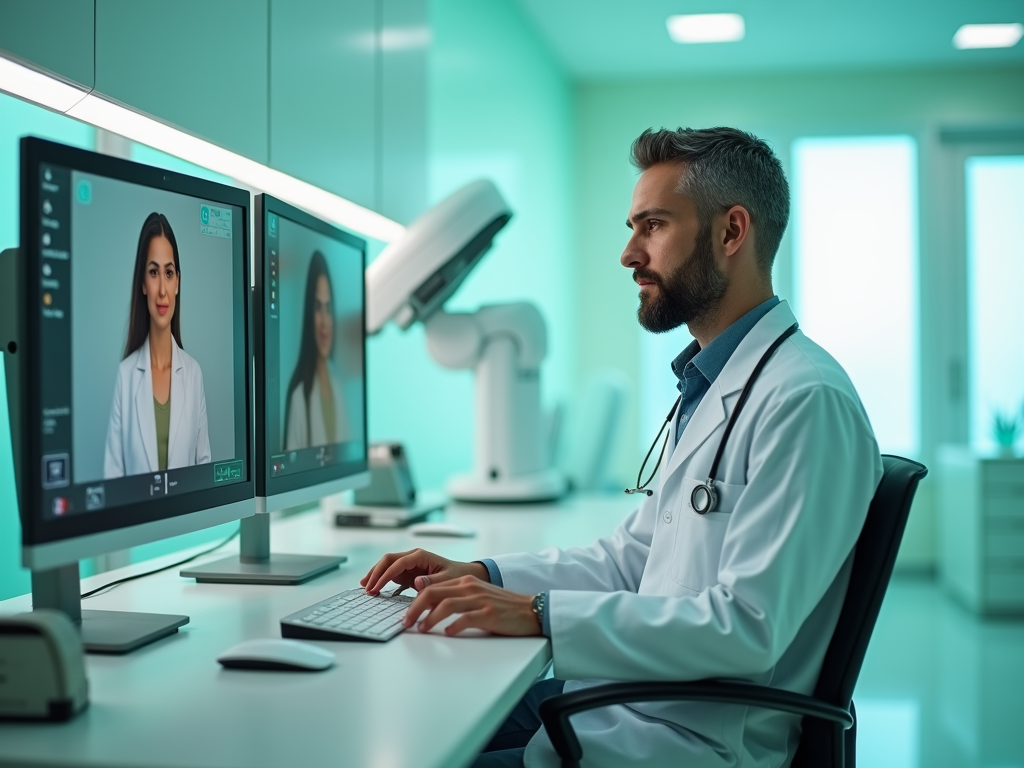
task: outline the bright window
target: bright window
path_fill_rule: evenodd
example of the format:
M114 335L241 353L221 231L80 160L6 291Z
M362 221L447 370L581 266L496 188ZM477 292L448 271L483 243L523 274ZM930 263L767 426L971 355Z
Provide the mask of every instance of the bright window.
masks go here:
M914 456L919 448L919 424L917 176L916 142L909 136L798 139L793 145L792 160L794 271L794 305L803 331L836 358L850 376L864 404L882 451Z
M971 442L980 447L994 446L993 423L996 412L1020 418L1024 407L1024 348L1019 337L1024 324L1024 156L970 156L965 166L967 241Z

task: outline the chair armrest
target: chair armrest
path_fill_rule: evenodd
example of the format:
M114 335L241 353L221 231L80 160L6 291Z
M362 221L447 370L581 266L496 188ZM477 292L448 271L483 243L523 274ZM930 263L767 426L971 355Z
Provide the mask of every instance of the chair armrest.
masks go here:
M619 704L655 701L701 701L756 706L834 722L848 729L854 725L854 719L847 709L820 701L812 697L788 691L746 683L721 680L705 680L690 682L632 682L607 684L556 696L545 700L540 704L539 713L548 735L565 768L577 765L582 758L582 748L569 720L572 715L595 708Z

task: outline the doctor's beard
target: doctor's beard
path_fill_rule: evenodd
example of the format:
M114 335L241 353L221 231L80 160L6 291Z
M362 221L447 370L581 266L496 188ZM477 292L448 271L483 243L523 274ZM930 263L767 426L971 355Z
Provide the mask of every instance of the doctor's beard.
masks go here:
M715 264L710 227L702 227L697 237L693 250L688 258L666 278L643 268L635 269L632 277L635 281L641 279L653 281L658 288L655 293L641 291L637 317L639 323L646 330L653 333L662 333L707 317L716 310L727 290L728 280Z

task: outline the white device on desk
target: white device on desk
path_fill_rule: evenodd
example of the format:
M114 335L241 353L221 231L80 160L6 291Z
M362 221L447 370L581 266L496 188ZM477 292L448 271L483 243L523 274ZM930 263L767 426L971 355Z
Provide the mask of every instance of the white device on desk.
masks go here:
M424 519L430 512L444 508L446 499L442 494L429 492L419 494L415 487L406 451L399 442L381 442L372 444L369 449L370 484L353 492L353 503L335 506L326 498L322 502L334 516L335 524L339 526L402 527Z
M475 529L449 522L423 522L410 526L410 534L421 536L452 537L468 538L476 536Z
M403 631L402 624L405 612L414 598L396 593L369 595L361 588L354 588L330 597L281 619L282 637L325 640L360 640L385 642Z
M58 611L42 609L34 612L0 617L0 719L68 720L87 707L89 687L85 672L83 647L78 632L67 616Z
M285 671L323 671L334 665L335 659L334 654L309 643L277 638L247 640L230 648L219 656L217 660L224 668L235 669Z
M443 307L487 251L498 231L511 219L511 211L492 182L481 180L463 187L416 220L400 239L388 246L367 269L367 332L378 333L391 319L405 331L417 320L425 324L429 352L438 363L452 369L474 368L476 375L476 452L473 473L451 479L447 490L455 500L484 502L543 501L560 497L567 487L561 474L552 468L544 443L540 393L540 365L546 354L546 328L540 312L530 303L485 306L473 313L446 313Z

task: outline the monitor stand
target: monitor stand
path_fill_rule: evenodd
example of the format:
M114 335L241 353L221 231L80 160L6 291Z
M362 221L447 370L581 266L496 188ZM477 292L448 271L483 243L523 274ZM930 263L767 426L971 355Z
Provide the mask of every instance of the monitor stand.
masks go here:
M272 554L270 547L270 515L264 511L241 520L240 556L226 558L181 571L180 576L188 578L195 578L198 583L216 583L294 585L303 583L336 568L348 558L344 556L326 556L283 554ZM257 497L257 505L265 507L265 499Z
M51 608L63 612L79 627L85 651L90 653L125 654L161 638L176 633L179 627L189 623L189 617L184 615L157 614L115 611L85 610L81 609L79 566L77 562L60 568L32 572L32 595L33 609Z

